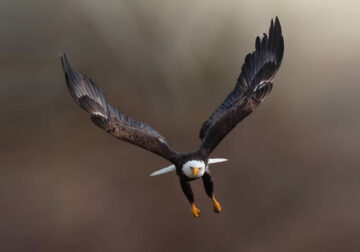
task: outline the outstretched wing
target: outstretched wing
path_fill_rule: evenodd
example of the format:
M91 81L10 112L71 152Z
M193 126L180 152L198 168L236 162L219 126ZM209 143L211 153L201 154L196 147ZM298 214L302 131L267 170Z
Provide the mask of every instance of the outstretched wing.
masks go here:
M236 125L253 111L264 99L270 92L272 88L271 82L280 66L283 57L284 45L280 23L276 16L275 25L272 19L268 37L265 33L262 39L256 38L255 46L256 50L252 53L247 55L241 70L242 70L234 89L203 125L200 131L200 136L202 143L199 150L208 156L218 144Z
M80 74L72 69L65 55L62 55L61 61L69 91L72 96L79 105L90 114L92 121L98 126L117 138L136 145L159 155L172 162L177 154L168 145L166 139L148 125L144 123L134 120L119 112L109 104L99 88L88 76Z

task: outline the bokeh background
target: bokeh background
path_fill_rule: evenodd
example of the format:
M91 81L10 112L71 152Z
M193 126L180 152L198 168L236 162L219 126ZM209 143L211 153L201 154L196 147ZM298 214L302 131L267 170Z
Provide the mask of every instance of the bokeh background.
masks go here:
M185 1L151 0L110 0L2 1L0 11L0 167L0 251L244 251L248 252L283 251L360 251L360 172L359 168L360 86L359 60L360 56L360 3L354 0L290 1L197 0ZM115 139L93 125L86 114L72 99L67 91L58 56L65 51L74 68L91 76L101 87L111 103L125 114L148 123L164 135L174 149L190 152L199 146L198 132L202 123L233 88L246 54L254 49L255 36L268 31L270 20L277 15L280 19L285 40L285 53L282 66L275 79L274 89L266 101L219 145L212 157L229 158L228 162L212 166L216 195L224 210L216 216L199 180L192 183L197 203L202 215L197 221L191 215L188 203L173 173L151 178L150 173L170 164L156 155Z

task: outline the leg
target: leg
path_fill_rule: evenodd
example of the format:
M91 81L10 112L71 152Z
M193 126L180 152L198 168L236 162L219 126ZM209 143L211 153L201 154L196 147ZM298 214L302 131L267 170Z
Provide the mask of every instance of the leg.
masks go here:
M181 187L183 191L191 205L191 209L192 213L195 218L198 218L200 214L200 210L195 207L194 201L194 197L189 181L185 180L187 179L181 179L180 177L180 181Z
M221 211L221 207L219 203L216 200L213 194L213 183L212 178L209 172L205 172L205 173L202 178L206 193L211 198L213 202L214 212L218 213Z

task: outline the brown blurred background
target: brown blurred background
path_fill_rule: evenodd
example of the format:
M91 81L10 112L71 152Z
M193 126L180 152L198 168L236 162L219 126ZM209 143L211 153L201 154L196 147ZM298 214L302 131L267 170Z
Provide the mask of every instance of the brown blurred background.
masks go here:
M264 1L214 0L170 1L110 0L2 1L0 11L0 108L1 112L0 155L0 251L244 251L248 252L283 251L360 251L360 172L359 167L360 81L360 3L356 1ZM246 54L254 49L255 36L268 31L271 17L280 17L285 41L285 52L283 64L275 79L274 89L264 104L234 130L218 147L212 157L228 158L229 162L212 166L216 193L224 211L216 216L199 180L193 183L196 200L202 214L198 221L193 218L175 175L171 174L149 178L150 173L170 164L156 155L115 139L93 125L86 114L72 99L67 91L59 59L60 53L66 52L74 68L91 76L101 87L111 103L127 115L148 123L163 134L174 148L180 151L191 151L199 146L198 132L202 123L232 89Z

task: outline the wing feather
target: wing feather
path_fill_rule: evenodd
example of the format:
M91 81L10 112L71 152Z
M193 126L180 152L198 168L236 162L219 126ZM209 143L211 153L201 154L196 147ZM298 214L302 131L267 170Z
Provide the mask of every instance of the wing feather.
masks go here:
M61 61L65 76L67 85L71 95L80 106L89 113L94 124L95 124L117 138L136 145L157 154L170 161L173 162L177 155L177 153L170 148L165 138L147 124L132 119L124 114L119 113L116 108L110 105L97 85L87 76L79 73L73 70L66 57L66 55L62 55Z
M255 41L255 51L247 55L243 65L235 87L222 103L202 126L199 134L202 144L199 151L209 155L221 140L242 120L247 116L262 102L272 89L273 84L271 82L280 66L283 57L284 43L279 19L276 16L275 24L272 19L268 35L264 34L262 38L257 37Z

